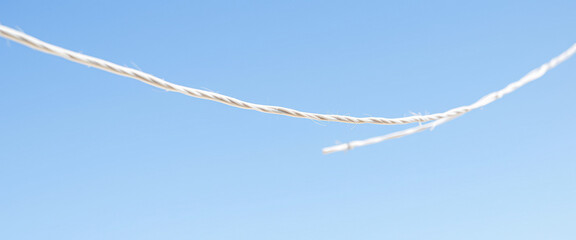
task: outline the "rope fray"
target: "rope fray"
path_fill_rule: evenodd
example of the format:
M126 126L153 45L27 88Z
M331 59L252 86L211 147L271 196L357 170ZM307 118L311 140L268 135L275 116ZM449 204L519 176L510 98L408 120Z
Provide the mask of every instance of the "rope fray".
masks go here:
M393 125L407 124L416 122L420 123L438 120L455 118L472 110L486 105L531 81L542 76L547 71L573 55L576 50L576 44L556 58L536 69L528 75L536 78L524 78L507 86L507 87L497 92L492 93L484 97L472 105L457 107L444 112L419 116L413 116L397 118L371 117L356 117L341 115L310 113L284 107L257 104L244 101L224 95L208 91L183 86L168 82L150 74L131 68L115 64L108 61L65 49L42 41L24 33L0 24L0 36L37 50L43 52L64 58L71 61L96 68L119 75L129 77L159 88L166 90L180 93L194 97L218 102L240 108L254 110L266 113L284 115L292 117L324 121L340 122L357 124L364 123L372 124ZM352 147L361 146L357 144L350 145Z

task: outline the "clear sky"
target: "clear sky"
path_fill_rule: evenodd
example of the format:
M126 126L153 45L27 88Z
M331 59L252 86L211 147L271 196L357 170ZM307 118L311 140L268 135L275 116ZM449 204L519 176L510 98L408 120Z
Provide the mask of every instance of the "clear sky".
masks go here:
M541 79L496 102L433 130L339 154L321 155L321 148L337 143L378 136L412 126L353 125L310 121L243 110L158 89L137 81L90 68L0 39L0 239L43 240L135 239L214 240L382 240L576 239L576 110L576 58L567 61ZM54 44L142 70L179 84L209 90L257 103L279 105L313 112L362 116L402 117L417 113L434 113L469 103L517 79L576 43L576 1L181 1L18 1L0 1L0 22Z

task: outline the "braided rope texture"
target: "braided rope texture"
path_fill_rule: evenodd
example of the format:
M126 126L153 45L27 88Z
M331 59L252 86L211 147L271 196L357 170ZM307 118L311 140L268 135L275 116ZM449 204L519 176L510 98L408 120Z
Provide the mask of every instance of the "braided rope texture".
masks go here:
M168 82L150 74L134 69L118 65L105 60L75 52L47 43L24 33L0 24L0 36L11 40L37 50L43 52L64 58L68 60L116 74L132 78L162 89L180 93L194 97L218 102L235 107L259 111L266 113L284 115L293 117L324 121L340 122L358 124L365 124L398 125L419 122L419 123L445 119L452 119L462 115L474 109L482 107L516 90L526 84L542 76L549 70L566 60L576 52L576 44L549 62L532 71L527 75L521 79L496 92L490 93L474 103L470 105L457 107L444 112L426 115L395 118L373 117L363 117L363 118L341 115L337 115L313 113L300 111L284 107L266 105L251 103L221 94L183 86ZM367 141L360 145L360 141L351 145L347 143L345 149L350 149L354 147L366 145ZM324 153L330 152L334 149L327 151L325 148ZM335 149L344 149L341 146Z

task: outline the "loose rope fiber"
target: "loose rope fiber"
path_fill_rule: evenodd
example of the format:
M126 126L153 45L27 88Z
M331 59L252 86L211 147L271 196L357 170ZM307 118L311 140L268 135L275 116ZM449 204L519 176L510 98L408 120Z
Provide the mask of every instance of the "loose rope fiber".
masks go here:
M471 105L454 108L442 113L438 113L427 115L396 118L370 117L361 118L341 115L335 115L304 112L284 107L256 104L247 102L217 93L191 88L171 83L147 73L134 69L122 66L97 58L68 50L42 41L29 35L5 26L0 25L0 36L14 41L39 51L54 55L85 65L93 67L116 74L132 78L168 91L173 91L188 95L193 97L206 99L223 103L235 107L254 110L262 112L316 120L340 122L357 124L364 123L390 125L408 124L417 122L421 123L431 121L457 117L474 109L484 106L530 82L540 77L549 70L568 58L576 52L576 44L550 62L531 72L531 78L524 78L507 86L507 87L501 90L487 95L475 103Z

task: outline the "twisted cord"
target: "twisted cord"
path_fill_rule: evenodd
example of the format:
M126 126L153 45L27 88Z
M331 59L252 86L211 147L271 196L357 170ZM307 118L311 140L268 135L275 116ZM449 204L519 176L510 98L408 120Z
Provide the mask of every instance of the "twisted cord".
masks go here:
M257 104L247 102L234 98L220 94L202 90L187 87L171 83L163 80L150 74L134 69L122 66L97 58L68 50L45 42L26 34L0 24L0 36L14 41L29 47L43 52L61 57L78 63L93 67L116 74L136 79L159 88L184 94L194 97L215 101L239 108L249 109L267 113L284 115L294 117L325 121L331 121L357 124L362 123L392 125L413 123L416 122L425 122L460 115L471 110L471 106L458 107L447 111L443 113L439 113L422 116L414 116L397 118L365 117L361 118L341 115L322 114L305 112L283 107Z
M68 50L42 41L29 35L0 24L0 36L40 51L67 59L74 62L93 67L116 74L132 78L165 90L177 92L194 97L211 100L239 108L249 109L272 114L276 114L308 119L359 124L364 123L388 125L395 125L419 122L437 121L435 122L384 136L361 141L357 141L324 149L325 153L345 150L411 134L436 126L458 117L472 110L486 105L516 90L529 82L541 77L549 70L553 68L573 55L576 51L576 44L549 62L532 71L521 79L496 92L490 93L471 105L456 107L445 112L419 116L414 116L397 118L367 117L362 118L340 115L322 114L305 112L283 107L257 104L247 102L217 93L191 88L171 83L147 73L134 69L122 66L97 58Z
M576 53L576 43L568 49L548 62L531 71L519 80L508 85L504 88L496 92L491 93L483 97L473 104L469 105L469 109L475 109L486 105L516 90L524 85L541 77L548 71L569 58ZM447 122L463 115L464 113L461 114L442 119L415 127L381 136L358 141L352 141L348 143L327 147L322 150L324 154L327 154L342 151L350 150L354 148L377 143L387 140L402 137L420 132L429 129L433 129L437 126Z

